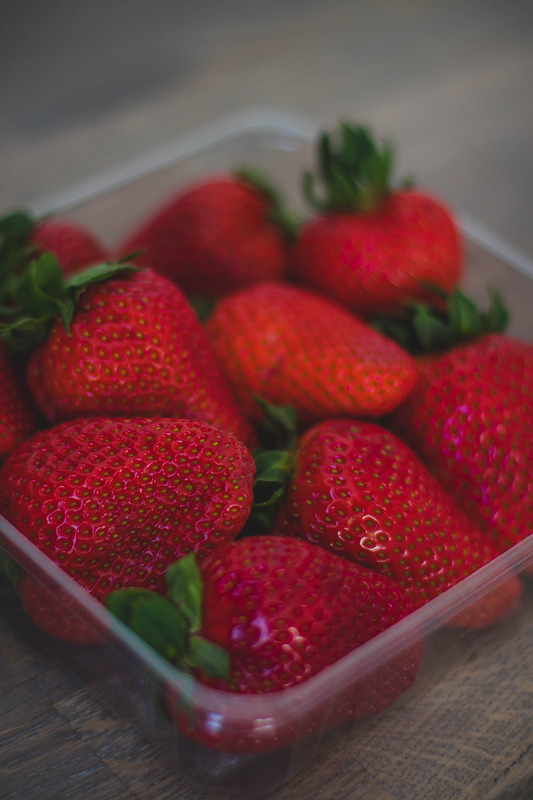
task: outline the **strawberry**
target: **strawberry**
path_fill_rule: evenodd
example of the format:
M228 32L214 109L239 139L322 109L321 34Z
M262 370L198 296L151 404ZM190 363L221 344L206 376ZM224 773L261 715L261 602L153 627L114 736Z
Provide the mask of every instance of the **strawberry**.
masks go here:
M193 551L202 556L239 533L251 509L254 462L247 448L233 435L198 420L91 417L65 422L34 435L10 453L0 469L0 511L13 525L95 597L100 600L112 589L127 586L150 587L159 592L165 588L165 568L179 557ZM43 626L42 598L26 599L25 608ZM47 630L56 632L54 605Z
M499 551L467 518L410 449L391 432L373 422L339 419L320 423L307 430L300 439L287 496L281 508L276 528L278 533L305 539L394 579L403 587L415 606L420 606L443 592L497 556ZM459 622L475 628L503 617L519 601L520 585L516 579L511 579L475 607L467 610Z
M19 378L1 341L0 342L0 461L17 445L37 430L38 424L37 416L28 393Z
M377 417L393 409L410 391L416 378L416 369L410 356L397 346L338 305L300 287L270 282L242 290L220 300L206 324L211 343L236 395L249 416L257 418L258 408L253 396L257 394L270 403L294 406L302 424L333 416L350 414L368 417Z
M143 251L135 263L148 266L172 279L188 294L217 295L260 281L276 279L284 275L286 263L286 246L280 220L280 202L274 190L266 186L262 177L243 172L234 175L215 175L193 183L173 196L120 244L117 249L118 257L136 251Z
M21 312L19 324L12 322L10 335L18 341L25 336L26 327L32 335L49 315L41 336L45 339L31 353L27 373L28 385L38 407L50 422L88 415L195 417L232 431L246 442L254 442L254 434L235 401L216 361L202 326L180 290L170 280L149 270L134 270L126 265L98 265L61 283L57 263L48 254L30 265L21 308L28 299L35 319ZM43 299L42 285L51 289Z
M385 314L400 315L406 303L423 299L435 302L435 297L428 287L451 291L459 281L462 269L462 257L457 227L450 211L439 200L425 192L411 188L391 186L393 155L392 148L386 144L380 149L366 128L344 123L335 139L324 131L318 144L319 173L324 184L324 199L315 194L313 173L304 174L304 193L315 213L300 229L294 244L291 261L294 276L304 284L316 288L361 315Z
M202 591L187 592L185 587L195 574L185 558L168 569L168 612L158 603L159 618L150 614L150 607L143 609L147 594L128 590L111 594L105 601L110 609L134 628L148 635L148 640L172 661L192 670L201 682L225 692L273 697L260 716L268 712L268 724L261 725L251 714L225 724L224 716L216 723L218 716L213 708L191 708L184 697L176 697L171 690L165 693L163 705L167 713L186 734L207 746L228 751L255 752L272 749L319 731L326 723L331 725L376 713L391 704L414 680L421 658L421 647L418 641L385 665L380 665L371 676L341 687L333 701L329 691L326 705L306 709L295 701L295 714L276 719L276 694L301 684L408 614L413 608L403 591L391 580L305 542L269 536L254 536L227 543L201 561L197 577ZM200 660L202 642L217 646L227 658L216 665L215 675L210 678ZM183 610L188 598L202 597L198 607L189 613L190 637L180 631L175 612Z
M66 275L74 273L85 267L102 262L110 259L110 255L104 245L100 243L92 232L78 224L71 221L52 218L37 223L34 229L29 243L36 256L49 251L56 257Z
M414 390L388 420L394 431L408 442L444 486L452 493L471 519L493 540L501 552L528 536L533 531L533 345L502 334L489 333L452 348L418 357L419 378Z
M26 572L20 580L17 589L24 610L36 626L53 637L65 641L83 644L101 644L106 640L100 631L95 628L94 624L84 619L84 615L80 605L75 603L71 594L54 588L49 588L30 574Z

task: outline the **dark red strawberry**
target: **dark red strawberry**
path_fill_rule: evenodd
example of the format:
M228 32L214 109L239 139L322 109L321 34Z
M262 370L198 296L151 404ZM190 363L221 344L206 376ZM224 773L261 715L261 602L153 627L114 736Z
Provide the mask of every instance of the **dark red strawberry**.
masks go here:
M82 644L102 644L105 640L101 632L85 618L81 608L68 593L49 588L26 572L21 579L17 588L19 593L23 608L36 625L50 635L61 640Z
M406 303L421 300L438 303L436 296L428 287L435 287L448 292L459 282L462 268L462 258L458 231L451 213L441 201L423 191L391 186L393 152L389 145L378 146L366 128L343 123L336 137L322 133L317 148L320 177L324 185L324 199L316 197L312 172L305 173L304 192L316 215L299 229L292 253L292 270L299 281L323 292L364 317L379 314L401 315Z
M388 430L371 422L343 419L322 422L308 430L301 438L295 460L293 477L277 525L278 533L302 538L392 578L402 586L417 608L448 589L498 555L498 549L467 518L408 447ZM460 621L471 627L485 625L503 617L520 598L520 583L512 578L494 595L489 595L464 613Z
M328 685L327 702L298 703L297 694L293 700L293 714L287 711L290 701L279 694L301 686L339 659L407 615L413 607L399 587L393 581L304 542L283 538L261 536L244 538L222 547L199 564L203 591L201 606L190 615L194 624L185 661L201 681L224 692L269 698L260 702L261 713L250 696L249 712L232 718L231 699L220 698L227 711L219 717L214 706L203 705L200 690L189 701L167 690L164 701L167 713L187 735L212 748L240 752L256 752L272 749L320 731L322 727L373 714L391 704L414 680L421 658L421 647L418 641L362 679ZM159 638L156 617L142 618L142 596L135 592L120 592L107 598L108 606L125 621L148 632L151 641L169 658L183 665L181 636ZM183 609L186 581L192 572L189 565L177 563L169 569L169 623L177 609ZM217 646L227 657L226 672L210 678L199 664L200 640ZM260 717L268 712L268 721L254 718L254 708ZM170 629L159 617L160 630ZM145 625L147 619L154 620L154 627ZM276 705L279 697L283 710Z
M30 396L15 370L1 341L0 342L0 462L12 449L38 429L37 415L33 407Z
M459 346L418 359L420 377L415 389L390 419L393 429L409 443L439 480L454 496L470 518L492 539L499 550L503 551L531 534L533 525L533 345L499 334L487 334Z
M62 219L52 218L38 223L34 229L30 241L30 245L37 256L46 252L51 252L58 260L65 274L69 275L91 265L110 260L110 254L106 248L91 231L76 223Z
M125 586L143 586L163 591L167 566L185 553L195 552L202 556L239 533L251 509L254 462L247 448L231 434L200 421L162 418L115 419L98 417L68 421L32 436L9 455L0 469L0 510L10 522L97 599L102 599L110 590ZM39 599L35 614L37 623L42 622L42 603ZM25 609L31 614L30 600Z
M65 285L57 284L58 297L45 297L45 310L31 306L36 322L21 314L19 338L23 338L27 325L31 335L46 314L54 320L43 331L44 340L31 354L27 374L28 385L38 407L50 422L88 415L137 416L164 416L198 418L231 431L248 443L254 443L254 433L235 401L219 367L202 326L180 290L170 280L150 270L127 271L127 265L116 265L117 270L126 270L86 288L85 283L94 274L99 280L114 265L102 265L70 278ZM44 256L30 266L29 275L48 265L52 257ZM34 293L30 291L23 296L33 302ZM11 335L15 336L19 328L15 324ZM41 301L42 291L35 296ZM51 279L46 283L57 287Z
M150 267L172 279L187 293L206 295L218 295L259 281L276 279L284 275L286 264L286 245L279 221L279 200L273 191L256 180L250 180L247 175L238 174L234 176L217 175L196 181L173 196L120 244L116 251L119 258L134 251L143 251L134 262Z
M230 295L219 302L205 325L215 352L236 395L249 416L257 416L259 409L253 395L258 395L270 403L295 407L301 424L341 415L379 417L395 407L410 391L417 376L412 358L402 349L368 326L339 305L303 288L280 283L264 283Z

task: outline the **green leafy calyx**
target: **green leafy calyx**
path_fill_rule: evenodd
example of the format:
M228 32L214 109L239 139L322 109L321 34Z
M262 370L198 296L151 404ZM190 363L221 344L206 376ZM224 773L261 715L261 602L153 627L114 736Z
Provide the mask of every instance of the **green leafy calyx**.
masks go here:
M302 186L304 197L312 209L322 212L335 212L370 211L377 207L391 190L391 181L394 157L393 147L387 142L378 143L366 127L342 122L338 130L331 133L325 131L320 134L316 148L317 172L305 171L303 175ZM317 180L323 185L321 197L316 190Z
M260 533L272 526L279 506L285 496L292 475L297 423L297 416L294 408L287 406L273 406L257 396L254 398L263 411L263 418L258 428L261 445L252 452L256 468L253 487L253 502L250 514L240 536Z
M194 554L190 554L171 564L166 573L167 591L165 596L149 589L130 587L111 592L105 599L106 606L111 612L166 659L185 672L199 670L209 677L223 679L227 677L229 669L229 656L224 649L203 637L200 632L202 616L203 585L200 571Z
M56 257L50 253L45 253L35 259L31 260L19 274L11 276L9 291L6 289L0 309L0 335L11 350L21 350L30 349L46 338L54 320L59 317L68 332L79 298L85 289L92 285L137 268L123 261L98 264L65 279L62 269Z
M480 310L472 300L458 288L448 295L439 289L433 289L441 304L411 303L405 305L405 315L401 318L376 317L373 321L373 326L386 336L394 340L405 349L414 354L427 353L446 349L466 342L483 334L504 332L508 324L509 315L498 293L489 287L489 305L487 310Z

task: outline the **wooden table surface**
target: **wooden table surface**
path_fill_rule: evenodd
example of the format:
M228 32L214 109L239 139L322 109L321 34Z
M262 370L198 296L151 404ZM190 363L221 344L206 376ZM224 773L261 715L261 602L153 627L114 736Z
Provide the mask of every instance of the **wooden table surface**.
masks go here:
M301 112L332 126L340 117L368 123L399 146L399 171L409 173L525 255L533 255L533 4L516 0L389 1L309 0L258 2L128 2L77 4L58 0L34 5L8 0L3 5L0 83L1 210L9 210L99 173L223 115L252 107L271 107ZM533 622L531 614L521 617L497 645L482 636L427 694L424 713L435 720L431 741L417 740L416 719L407 701L403 710L410 735L387 752L379 752L377 727L369 724L363 736L343 736L318 755L310 765L268 796L274 800L364 798L371 800L472 800L526 800L533 796ZM214 800L247 798L247 788L212 789L174 772L150 742L134 726L116 717L89 689L34 642L9 615L0 615L0 797L48 800L57 798ZM472 720L470 700L475 694L484 713ZM416 794L408 773L416 771Z

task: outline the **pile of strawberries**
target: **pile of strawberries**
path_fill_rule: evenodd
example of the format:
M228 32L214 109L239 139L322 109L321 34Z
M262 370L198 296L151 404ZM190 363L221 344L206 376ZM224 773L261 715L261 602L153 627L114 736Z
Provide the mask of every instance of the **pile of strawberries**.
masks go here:
M211 175L180 191L123 241L106 248L92 232L59 218L36 220L18 211L0 220L0 512L49 557L181 669L192 672L201 682L225 691L253 694L280 691L301 683L446 590L531 533L533 518L533 346L505 335L506 312L496 295L482 313L458 290L464 265L455 219L439 200L408 185L393 184L391 146L375 142L367 129L342 122L337 131L322 134L317 144L317 177L310 170L301 181L310 214L295 223L266 179L248 169L231 175ZM415 678L423 653L417 644L340 697L328 725L372 714L390 704ZM192 737L217 749L254 751L281 746L303 732L273 728L229 731L185 714L183 702L168 695L164 703L169 716ZM98 642L99 635L28 572L15 581L24 609L50 635L77 642ZM501 621L520 601L521 583L513 575L451 621L457 626L480 627ZM316 714L302 729L310 734L323 723Z

